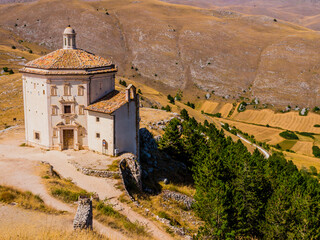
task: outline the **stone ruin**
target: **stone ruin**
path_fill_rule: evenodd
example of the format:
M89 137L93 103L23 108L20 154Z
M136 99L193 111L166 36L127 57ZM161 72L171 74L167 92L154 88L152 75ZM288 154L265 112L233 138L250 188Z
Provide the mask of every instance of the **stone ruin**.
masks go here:
M79 196L78 202L78 206L76 214L73 222L73 226L74 230L79 229L88 229L92 230L92 223L93 219L92 208L92 200L89 198L85 196Z
M128 190L128 186L132 184L129 183L134 183L139 190L140 191L142 191L141 171L141 167L139 162L136 157L132 153L132 155L123 159L119 162L119 165L120 175L127 194L131 199L133 201L135 201L133 197L131 195Z

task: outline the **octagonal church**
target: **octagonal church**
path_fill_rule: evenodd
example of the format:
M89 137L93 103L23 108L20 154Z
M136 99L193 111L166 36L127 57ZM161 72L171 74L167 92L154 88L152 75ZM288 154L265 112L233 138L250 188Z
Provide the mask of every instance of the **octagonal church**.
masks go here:
M138 155L139 101L135 87L131 84L123 91L115 91L115 75L118 68L110 61L81 49L76 48L76 33L69 25L63 33L63 48L27 63L24 68L19 71L23 73L23 88L26 144L35 145L48 149L56 149L60 150L69 149L87 149L110 155L117 155L122 152L129 152Z

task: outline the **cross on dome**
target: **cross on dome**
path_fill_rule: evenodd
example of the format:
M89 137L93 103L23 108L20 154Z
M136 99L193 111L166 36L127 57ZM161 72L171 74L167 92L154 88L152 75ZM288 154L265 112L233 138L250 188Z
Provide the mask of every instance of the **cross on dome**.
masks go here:
M69 25L64 31L63 36L63 49L76 49L76 34L74 29Z

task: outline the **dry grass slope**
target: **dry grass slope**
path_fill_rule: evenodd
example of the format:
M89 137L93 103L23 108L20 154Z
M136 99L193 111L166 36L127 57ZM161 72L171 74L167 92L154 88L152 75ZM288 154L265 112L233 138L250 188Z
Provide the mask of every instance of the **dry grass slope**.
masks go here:
M1 234L0 239L3 240L21 240L19 239L28 240L40 240L44 239L53 240L106 240L109 239L92 231L74 231L76 232L71 231L59 230L52 228L41 227L33 225L19 225L11 224L9 225L0 225L0 230Z

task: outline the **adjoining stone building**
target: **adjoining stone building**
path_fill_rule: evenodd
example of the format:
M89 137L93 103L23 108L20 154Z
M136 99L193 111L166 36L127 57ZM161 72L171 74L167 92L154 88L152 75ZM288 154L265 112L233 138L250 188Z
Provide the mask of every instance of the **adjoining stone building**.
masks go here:
M27 63L24 68L19 71L23 73L23 88L26 144L35 145L45 148L61 150L68 149L88 149L111 155L116 155L121 152L130 152L138 156L139 105L139 100L134 85L129 85L125 91L115 91L115 75L118 68L110 61L81 49L76 48L76 33L69 25L63 33L63 48L50 53Z

